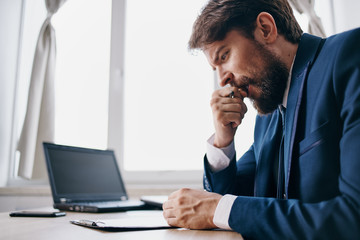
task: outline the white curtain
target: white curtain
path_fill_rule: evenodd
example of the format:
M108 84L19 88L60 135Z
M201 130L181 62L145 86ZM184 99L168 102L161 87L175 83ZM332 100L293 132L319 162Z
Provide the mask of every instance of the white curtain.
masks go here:
M43 141L53 141L54 137L54 113L55 101L54 77L55 69L56 49L55 32L51 24L51 18L63 4L67 0L45 0L47 11L47 16L41 28L38 39L34 57L29 89L27 109L24 123L17 149L20 151L19 176L29 179L34 178L44 178L46 174L42 144Z
M309 20L309 27L308 29L309 33L320 37L326 37L326 36L321 20L316 14L314 8L315 0L289 0L290 4L300 13L304 13L308 16Z

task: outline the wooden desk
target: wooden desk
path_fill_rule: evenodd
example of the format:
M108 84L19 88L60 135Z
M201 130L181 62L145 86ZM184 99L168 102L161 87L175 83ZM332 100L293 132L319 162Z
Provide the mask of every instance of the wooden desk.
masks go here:
M240 234L231 231L209 230L168 229L164 230L135 231L133 232L107 232L96 230L74 225L69 222L70 220L83 219L90 219L94 220L101 219L131 218L138 217L142 214L155 216L154 218L163 216L161 211L129 211L131 212L97 214L85 213L67 212L65 217L48 218L10 217L8 213L0 213L0 239L13 240L56 240L85 239L90 240L94 239L98 240L105 239L109 240L114 239L129 239L133 240L140 239L154 239L159 240L163 239L170 240L184 239L223 240L243 239ZM54 210L51 208L43 208L38 210Z

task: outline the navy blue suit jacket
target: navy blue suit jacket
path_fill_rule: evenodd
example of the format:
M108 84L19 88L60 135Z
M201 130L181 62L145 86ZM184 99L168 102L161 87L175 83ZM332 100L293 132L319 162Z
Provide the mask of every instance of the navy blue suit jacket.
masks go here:
M206 190L224 194L234 194L238 196L235 201L230 214L229 221L230 227L249 239L360 239L360 28L324 39L307 34L303 34L297 52L292 72L292 76L287 105L285 127L285 200L274 198L273 169L279 144L279 110L269 115L257 117L255 128L253 145L239 160L233 159L228 168L216 173L212 173L205 158L204 186Z

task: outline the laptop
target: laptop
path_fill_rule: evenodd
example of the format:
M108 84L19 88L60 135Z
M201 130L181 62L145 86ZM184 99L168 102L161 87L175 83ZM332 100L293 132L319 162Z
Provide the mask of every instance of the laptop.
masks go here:
M88 212L108 212L153 209L160 205L152 205L140 200L129 200L116 160L113 150L101 150L61 145L43 142L43 145L48 173L54 204L54 208L67 211Z

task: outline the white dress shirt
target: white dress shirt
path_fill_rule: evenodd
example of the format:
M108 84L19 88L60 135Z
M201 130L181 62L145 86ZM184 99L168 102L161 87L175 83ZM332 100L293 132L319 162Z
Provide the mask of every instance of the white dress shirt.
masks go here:
M209 163L210 169L214 172L220 171L224 169L229 166L231 160L236 154L233 140L227 147L221 148L217 148L213 145L214 141L214 134L207 140L207 159ZM222 229L232 230L229 225L228 222L232 206L237 196L228 194L225 194L220 200L215 211L213 221L216 226ZM287 100L290 86L292 69L295 58L292 63L283 99L282 105L286 108L287 104Z

